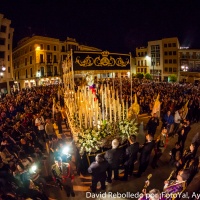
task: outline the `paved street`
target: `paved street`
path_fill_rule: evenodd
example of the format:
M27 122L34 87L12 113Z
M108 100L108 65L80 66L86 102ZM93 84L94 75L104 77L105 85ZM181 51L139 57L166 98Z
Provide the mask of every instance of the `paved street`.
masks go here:
M60 200L69 199L106 199L104 200L111 199L138 199L136 198L116 198L109 196L109 192L116 193L118 192L122 194L123 193L129 192L134 194L138 192L141 192L148 174L152 173L152 177L150 181L151 183L148 189L156 188L162 191L164 179L165 180L168 178L171 171L172 171L172 167L168 164L169 158L170 160L169 152L174 146L174 145L177 140L177 136L174 138L169 138L168 146L167 147L159 162L158 161L159 168L153 169L149 166L145 173L139 178L133 177L129 177L129 180L126 182L119 181L115 181L111 184L107 184L106 193L105 195L105 191L97 190L97 194L101 195L97 197L90 196L92 193L87 193L91 184L91 178L89 175L85 176L80 176L76 175L76 170L75 173L74 189L75 191L76 197L66 197L65 192L54 186L52 182L49 183L53 185L51 187L49 184L49 196L56 199ZM148 122L149 116L143 115L139 117L140 126L139 131L138 140L141 145L144 141L144 136L145 134L143 130L143 126ZM185 147L189 147L190 144L193 137L200 129L200 123L196 123L191 125L192 128L188 135ZM160 131L161 122L157 130L156 137ZM135 170L137 170L138 166L136 163ZM122 176L123 172L121 169L120 173ZM52 157L49 162L52 163ZM65 132L67 136L69 136L67 132ZM74 165L72 160L73 167ZM199 149L198 153L200 152ZM154 151L152 154L153 155Z

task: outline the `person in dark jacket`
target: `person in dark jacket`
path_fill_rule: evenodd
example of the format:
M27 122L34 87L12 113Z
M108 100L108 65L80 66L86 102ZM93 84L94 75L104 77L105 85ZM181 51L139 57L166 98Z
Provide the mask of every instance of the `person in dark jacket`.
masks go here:
M156 117L156 113L153 114L153 115L149 120L147 124L148 133L152 135L154 138L154 136L156 132L156 130L159 125L159 120L157 116Z
M136 137L135 135L131 135L128 139L128 140L130 144L131 145L126 148L126 153L124 167L124 175L122 179L120 180L125 181L129 180L128 179L128 175L132 176L133 171L134 167L134 163L137 159L137 157L139 150L139 144L140 143L136 142Z
M118 180L119 178L119 170L118 172L120 165L121 163L122 165L123 159L123 154L124 156L123 149L119 148L118 149L119 143L120 142L116 139L115 138L112 142L112 149L109 150L105 152L105 157L104 155L105 160L109 163L108 174L107 178L107 182L111 183L112 182L111 177L112 179L112 170L114 170L114 180Z
M169 111L164 115L163 120L162 128L165 127L166 127L169 135L171 134L173 125L174 123L174 118L172 114L171 115L171 111Z
M184 148L185 142L187 138L187 136L190 130L191 130L190 123L189 121L185 121L183 124L183 126L178 133L179 137L178 135L178 143L180 143L182 148L183 150Z
M143 172L145 172L145 171L147 168L150 160L150 156L153 149L155 145L155 141L153 140L153 136L149 134L147 134L146 137L146 141L142 146L140 150L141 154L140 153L139 164L138 174L137 172L136 177L140 177Z
M199 193L200 189L200 157L196 158L199 160L198 163L197 169L198 171L194 176L190 183L189 184L184 192L187 193L190 199L191 200L195 200L197 199L196 195L192 195L196 193L197 194ZM181 198L181 200L185 199L183 198Z
M88 169L88 172L92 174L92 184L91 188L92 192L96 192L97 184L99 181L101 184L101 189L104 190L106 189L105 183L107 175L106 176L106 172L109 166L108 162L106 161L105 160L99 153L95 158L95 162L91 163L91 164Z
M165 129L165 126L162 130L160 135L158 136L156 141L155 142L155 147L154 149L155 153L153 158L152 161L151 165L153 169L157 168L158 166L157 161L158 163L158 161L162 155L165 149L166 149L167 141L167 129Z

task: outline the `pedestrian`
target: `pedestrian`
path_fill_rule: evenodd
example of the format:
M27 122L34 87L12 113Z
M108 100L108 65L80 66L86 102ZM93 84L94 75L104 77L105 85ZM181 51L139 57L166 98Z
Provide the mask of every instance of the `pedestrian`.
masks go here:
M50 141L52 140L53 135L55 135L55 132L53 124L50 119L46 119L45 129L47 136Z
M128 139L128 140L130 144L126 149L125 161L124 166L124 175L122 179L119 180L126 181L128 180L128 175L132 176L134 167L134 164L137 160L137 158L139 150L139 144L140 143L136 142L136 137L135 135L131 135Z
M106 181L110 183L112 182L112 169L114 172L114 180L118 180L119 178L119 168L120 166L123 162L123 157L124 153L122 149L117 147L119 147L119 141L116 139L115 138L112 142L112 149L108 150L105 153L105 157L104 155L105 160L109 163L108 174L107 179Z
M55 110L55 115L54 116L57 127L58 125L59 134L62 134L63 130L62 129L62 119L63 121L62 116L61 110L60 112L57 107Z
M43 139L43 142L47 141L46 140L45 126L45 122L43 116L42 117L40 113L38 113L36 118L35 121L35 126L37 126L38 130L38 137L39 139Z
M92 176L92 183L91 188L92 192L96 193L97 183L100 182L101 184L101 190L105 190L106 188L105 181L106 183L106 176L107 178L106 172L108 169L109 165L107 161L99 154L97 154L95 158L95 162L91 163L90 167L89 165L88 171Z
M188 133L189 133L191 129L190 124L191 123L187 120L185 121L184 122L182 127L178 133L178 143L180 143L183 150L184 150L185 141L186 141Z
M159 125L159 120L155 112L153 115L149 120L147 124L147 129L149 134L151 134L154 138L154 136L156 132L156 130Z
M167 129L164 127L161 132L161 133L157 138L156 142L155 143L155 149L154 147L155 152L154 156L152 160L152 164L151 165L154 170L157 166L158 168L158 164L157 163L159 159L162 155L165 149L166 149L167 139Z
M152 135L148 134L146 136L146 141L142 146L140 149L140 151L139 166L138 173L134 176L139 177L141 177L141 174L146 171L147 168L150 160L150 156L153 149L155 145L155 141L153 139Z
M74 178L73 171L70 164L62 162L62 158L60 157L55 157L55 164L51 167L53 178L54 181L60 184L58 185L62 187L63 187L67 194L67 197L70 197L70 194L73 197L75 197L75 194L73 188L73 184Z
M168 112L164 115L163 119L163 123L162 128L164 127L168 128L167 129L168 136L172 136L169 134L171 134L173 130L174 118L172 114L171 115L171 111L166 111Z

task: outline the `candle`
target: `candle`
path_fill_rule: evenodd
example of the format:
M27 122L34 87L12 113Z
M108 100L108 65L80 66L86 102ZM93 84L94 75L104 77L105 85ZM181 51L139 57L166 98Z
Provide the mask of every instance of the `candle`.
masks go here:
M126 101L126 116L128 119L128 101Z
M122 98L122 109L123 119L124 121L124 100Z
M121 104L119 104L118 107L118 118L120 122L121 120Z
M114 115L114 119L116 123L116 108L115 99L113 97L113 103Z

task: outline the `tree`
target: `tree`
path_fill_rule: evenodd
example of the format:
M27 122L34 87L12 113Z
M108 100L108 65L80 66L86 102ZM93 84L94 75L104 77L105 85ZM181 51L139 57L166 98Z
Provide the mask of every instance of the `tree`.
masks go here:
M133 72L132 74L132 78L135 78L136 76Z
M168 81L171 82L176 82L177 80L177 76L174 74L172 74L168 76Z
M151 74L147 73L146 72L145 77L146 79L151 80L152 80L152 78Z
M136 78L143 79L144 75L145 74L139 73L137 73L136 76Z

